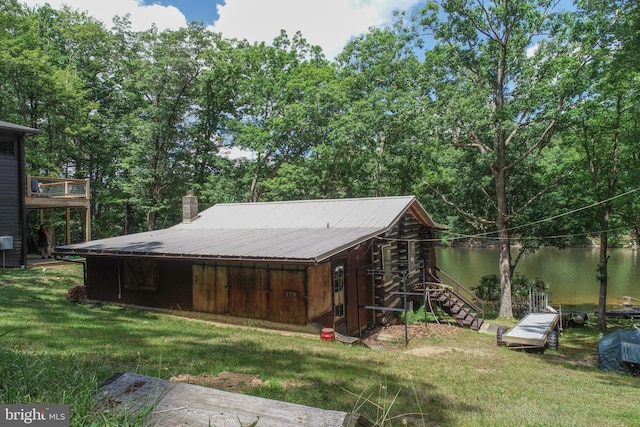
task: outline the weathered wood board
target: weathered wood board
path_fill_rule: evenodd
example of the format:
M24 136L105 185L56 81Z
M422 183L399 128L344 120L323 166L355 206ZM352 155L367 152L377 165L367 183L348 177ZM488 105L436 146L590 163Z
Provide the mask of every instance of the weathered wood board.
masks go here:
M373 426L370 422L357 414L323 409L223 391L191 384L174 382L133 373L116 374L102 386L98 394L98 399L110 402L110 406L115 404L118 409L130 414L149 412L144 425L173 427L180 426L233 426L280 427L284 426L329 427L339 426L362 427Z

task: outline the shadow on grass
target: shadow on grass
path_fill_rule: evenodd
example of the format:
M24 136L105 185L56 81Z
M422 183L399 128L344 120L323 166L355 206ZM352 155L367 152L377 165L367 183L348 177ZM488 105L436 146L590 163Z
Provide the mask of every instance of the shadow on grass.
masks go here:
M594 324L589 323L582 327L570 328L566 328L560 337L558 350L545 350L542 360L551 365L557 365L565 369L578 371L590 370L599 375L599 380L606 384L625 386L630 386L636 388L640 388L640 383L628 380L632 379L630 375L622 373L601 371L598 366L599 357L598 348L598 344L602 336L605 336L617 329L625 329L630 326L630 322L618 322L610 327L603 335L596 329Z
M427 424L454 425L452 414L462 412L482 412L481 406L455 401L438 391L437 378L415 378L408 380L386 354L359 347L349 347L336 343L326 343L315 337L286 336L273 331L253 330L237 327L218 327L211 323L122 308L111 305L77 305L65 300L66 289L74 285L55 278L37 276L27 283L19 277L12 285L0 287L0 303L5 309L0 315L4 330L19 328L1 338L2 351L20 355L23 361L17 370L12 392L3 394L3 402L16 403L31 399L52 403L70 403L83 420L93 408L87 403L76 409L74 401L87 402L86 396L96 392L96 385L118 372L134 372L166 379L181 374L216 374L226 371L258 375L266 384L245 391L253 395L328 409L351 411L358 406L358 395L377 396L381 386L388 390L390 396L398 392L401 400L395 401L389 411L395 415L412 414L412 418L424 419ZM379 408L364 407L360 412L371 419L376 419ZM32 382L33 371L38 371L40 376L51 377L52 381Z

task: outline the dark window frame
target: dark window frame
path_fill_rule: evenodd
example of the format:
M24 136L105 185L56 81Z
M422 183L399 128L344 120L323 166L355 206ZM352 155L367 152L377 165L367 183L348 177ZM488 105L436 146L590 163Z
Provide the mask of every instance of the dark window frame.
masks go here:
M13 139L5 138L1 138L0 136L0 156L11 157L15 157L16 155L16 141Z
M139 259L135 260L124 260L123 283L123 289L136 292L155 293L159 292L159 266L157 260L145 259Z

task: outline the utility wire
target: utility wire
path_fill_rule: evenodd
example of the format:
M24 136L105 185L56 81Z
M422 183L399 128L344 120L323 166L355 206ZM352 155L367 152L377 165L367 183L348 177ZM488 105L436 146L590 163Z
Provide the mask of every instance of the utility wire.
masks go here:
M640 191L640 187L634 189L607 199L566 212L536 221L507 229L506 231L510 231L531 226L589 209L608 202L628 195ZM509 240L517 241L535 239L556 239L590 235L604 232L619 231L630 227L619 227L611 229L587 232L571 234L551 236L527 237L510 237ZM472 234L448 233L448 238L454 240L476 238L483 238L497 240L501 239L498 237L489 237L493 234L495 234L499 231L493 231L484 233ZM438 238L432 238L430 239L410 239L411 241L420 242L437 242L443 240ZM384 238L383 240L390 241L407 241L407 239Z
M597 206L628 195L636 192L640 191L640 187L634 189L618 195L609 198L602 201L597 202L563 213L546 218L526 224L521 225L509 228L504 231L511 231L526 227L528 227L544 222L552 220L579 212L583 210L589 209ZM460 238L473 238L484 237L486 238L491 235L498 233L498 231L492 231L490 232L480 233L473 235L465 235L459 234ZM591 234L590 232L585 234Z

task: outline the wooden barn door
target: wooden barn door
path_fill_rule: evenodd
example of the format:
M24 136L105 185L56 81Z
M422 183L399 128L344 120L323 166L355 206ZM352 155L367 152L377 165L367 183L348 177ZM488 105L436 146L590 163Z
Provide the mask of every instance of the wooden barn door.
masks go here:
M304 325L306 322L306 310L304 286L306 276L304 271L270 270L269 275L270 288L269 311L270 320L275 322Z
M193 311L221 314L228 313L228 285L227 268L207 265L193 265L192 269L193 283L192 289L193 299Z
M229 267L229 311L232 316L268 320L268 270L248 267Z

